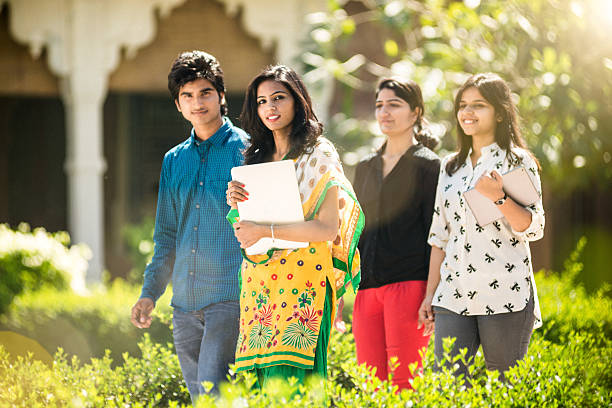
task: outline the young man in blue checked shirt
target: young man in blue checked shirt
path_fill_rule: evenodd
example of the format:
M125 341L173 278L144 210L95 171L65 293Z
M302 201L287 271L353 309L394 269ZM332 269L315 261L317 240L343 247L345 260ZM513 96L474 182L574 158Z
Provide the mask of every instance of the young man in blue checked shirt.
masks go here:
M162 163L154 238L155 248L153 260L146 266L141 296L132 309L131 320L136 327L149 328L152 320L151 313L171 278L173 286L173 333L175 346L185 380L193 402L204 392L202 381L212 382L216 392L219 383L226 378L229 364L233 363L239 327L239 294L238 271L241 260L239 245L225 216L229 210L225 195L231 168L242 164L242 151L247 141L246 133L233 125L227 117L223 73L216 58L203 51L184 52L174 61L168 76L168 86L177 109L193 126L190 137L166 153Z

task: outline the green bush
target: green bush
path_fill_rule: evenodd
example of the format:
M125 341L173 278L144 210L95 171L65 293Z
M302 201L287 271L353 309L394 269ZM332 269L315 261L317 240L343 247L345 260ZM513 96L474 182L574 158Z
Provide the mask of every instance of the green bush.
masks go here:
M127 250L128 255L132 263L132 267L128 276L128 282L142 284L144 270L147 264L151 261L154 251L154 246L153 237L155 224L155 220L152 216L147 216L139 223L126 225L122 230L122 237Z
M339 408L366 407L585 407L610 406L612 376L608 368L612 362L612 344L607 340L605 347L599 348L593 334L575 335L567 344L559 345L540 338L535 339L526 358L507 372L507 384L499 381L497 373L485 370L483 356L478 356L471 369L475 377L471 387L467 387L464 378L453 378L450 368L437 373L433 369L433 352L430 347L425 356L422 376L415 377L412 390L399 391L387 381L380 381L364 368L356 365L353 358L349 358L338 373L342 372L342 382L333 374L327 392L328 404ZM221 400L204 399L197 405L201 408L206 407L260 406L286 408L292 407L321 406L322 392L318 388L300 387L287 382L265 394L248 389L254 380L251 376L240 376L238 380L224 388ZM332 342L331 354L352 341L345 335L343 340ZM594 353L598 358L593 362Z
M415 378L412 390L397 391L388 381L380 381L362 366L357 366L352 355L339 367L330 361L330 380L327 384L327 404L337 407L526 407L588 407L609 406L612 400L612 374L609 369L612 359L612 345L609 339L602 341L593 334L576 334L565 344L555 344L540 337L534 339L526 358L508 372L506 384L499 382L497 373L485 371L482 355L478 355L471 369L474 380L471 388L467 387L463 378L453 378L450 368L439 372L433 372L433 355L431 347L425 355L423 375ZM12 363L0 346L0 406L27 407L85 406L94 407L189 406L189 398L182 382L177 359L172 351L152 342L147 335L139 345L142 358L123 356L123 364L115 367L109 355L83 365L75 358L69 361L62 351L57 353L53 368L28 358L20 358ZM305 387L296 385L291 379L262 393L252 388L255 379L253 374L242 374L223 387L220 399L205 397L199 401L198 407L250 407L285 408L323 405L323 392L316 384ZM347 355L347 350L352 349L352 336L335 334L331 346L330 355Z
M130 309L139 297L140 287L130 285L119 279L113 282L107 289L99 288L86 295L80 295L70 291L43 290L36 293L29 293L17 298L6 315L0 317L0 329L15 332L38 341L51 355L60 347L69 355L75 355L86 362L92 357L104 357L106 348L111 351L110 356L117 362L123 353L127 352L131 355L139 355L137 344L143 335L144 331L133 326L130 321ZM147 330L153 341L162 344L173 341L169 326L171 318L170 299L172 291L168 290L157 302L152 326Z
M543 318L543 327L536 331L552 342L562 343L575 333L600 333L600 339L612 339L612 302L609 285L603 285L595 294L589 295L577 278L582 270L583 265L579 260L586 244L586 238L581 238L578 243L576 248L566 261L564 271L560 274L542 271L536 274L536 278L538 293Z
M127 353L123 355L123 364L113 368L113 361L109 354L83 365L76 356L71 359L61 350L56 354L54 365L50 367L38 361L21 357L12 362L0 345L0 407L114 407L177 406L189 403L189 396L183 384L178 360L171 349L152 342L146 334L139 346L141 357L131 357Z
M536 275L545 327L535 331L526 358L508 372L506 385L500 382L497 373L486 371L482 354L478 352L471 367L472 387L467 387L463 378L454 378L449 371L434 372L432 346L424 356L423 375L415 378L412 390L399 392L387 381L380 381L364 368L356 365L353 334L332 332L328 361L327 404L337 407L525 407L587 407L612 406L612 335L612 306L603 291L590 297L574 278L580 269L579 257L582 241L561 275L541 272ZM19 297L5 318L5 323L12 322L36 339L36 329L46 325L49 332L63 319L68 319L90 345L89 352L99 357L86 364L68 358L68 348L58 353L52 368L30 358L10 357L0 350L0 406L30 407L41 406L131 407L148 406L177 406L190 403L170 341L168 295L158 303L160 317L136 349L135 344L143 332L131 327L128 310L138 295L139 288L118 281L104 293L95 293L87 298L47 291ZM253 388L254 376L241 374L222 387L221 399L202 398L199 407L296 407L324 405L321 390L314 385L302 387L290 382L261 393ZM85 352L82 360L90 361ZM105 347L113 351L102 352Z
M79 245L69 247L70 238L66 232L48 233L42 228L38 228L31 232L28 225L24 223L19 226L18 230L12 230L5 224L0 224L0 315L4 314L14 298L22 293L35 291L48 286L58 289L63 289L70 285L73 289L81 292L85 290L84 279L89 251L86 247Z

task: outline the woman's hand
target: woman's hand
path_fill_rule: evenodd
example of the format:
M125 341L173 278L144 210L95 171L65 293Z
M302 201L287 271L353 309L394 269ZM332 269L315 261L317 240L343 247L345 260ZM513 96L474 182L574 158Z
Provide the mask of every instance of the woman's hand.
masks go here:
M476 190L486 197L493 201L498 200L504 196L503 185L503 180L501 175L497 171L493 171L488 174L483 174L478 180L475 186Z
M342 312L344 304L344 300L342 296L338 302L337 312L335 317L333 326L337 331L341 333L345 333L346 331L346 326L344 321L343 320Z
M231 206L231 208L237 208L236 203L248 200L249 193L244 189L245 185L237 181L229 181L228 184L228 188L226 192L226 198L227 204Z
M267 237L270 231L270 227L266 225L260 225L253 222L247 221L240 221L233 224L234 233L241 245L241 248L247 248L251 246L264 237Z
M435 323L434 320L434 313L432 307L432 302L433 298L427 295L422 302L419 308L418 313L418 319L417 330L424 326L423 336L428 336L434 332Z

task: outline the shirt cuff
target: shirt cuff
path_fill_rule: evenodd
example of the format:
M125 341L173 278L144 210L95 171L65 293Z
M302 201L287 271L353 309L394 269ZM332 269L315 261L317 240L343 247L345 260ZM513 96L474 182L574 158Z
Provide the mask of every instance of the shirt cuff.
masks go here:
M524 241L536 241L542 238L544 234L544 230L545 220L542 208L538 209L537 207L530 206L524 208L529 211L531 215L531 222L529 226L523 231L517 231L513 228L511 228L514 235L515 235Z
M429 245L433 247L434 246L443 250L445 250L446 245L448 241L448 239L443 239L439 236L434 233L430 233L430 235L428 241L427 241Z
M139 299L146 298L148 298L152 299L155 304L161 295L156 296L152 291L147 288L143 287L140 295Z

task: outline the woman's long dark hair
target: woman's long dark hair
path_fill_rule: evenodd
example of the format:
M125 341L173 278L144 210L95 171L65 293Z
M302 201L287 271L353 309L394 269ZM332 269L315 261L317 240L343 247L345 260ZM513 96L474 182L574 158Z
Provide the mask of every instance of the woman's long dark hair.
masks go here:
M393 91L396 96L407 102L412 110L419 108L419 112L413 128L413 134L416 140L425 146L432 150L436 147L439 142L437 138L432 135L430 130L425 126L427 122L423 115L425 111L421 89L414 81L408 80L404 81L392 78L384 78L378 83L376 94L376 99L383 89L389 89Z
M466 134L461 127L457 117L462 96L467 89L472 87L478 90L487 102L493 106L498 121L495 131L495 142L505 151L510 162L518 163L521 159L512 151L512 147L518 147L529 151L521 135L519 114L511 98L510 88L504 80L495 73L480 73L472 76L460 87L455 98L454 108L458 140L458 153L447 163L446 170L450 176L466 161L472 145L472 137ZM529 152L535 161L540 170L539 163L533 154Z
M295 113L289 138L290 148L287 158L294 159L306 152L310 152L316 143L318 138L323 132L323 125L318 120L312 108L311 99L299 75L292 69L283 65L277 65L267 67L251 81L246 91L245 100L240 117L242 128L251 136L251 143L244 153L245 159L245 164L251 164L260 163L268 159L274 151L275 147L272 132L264 124L258 115L257 92L259 85L265 81L272 80L281 83L288 89L294 100Z

